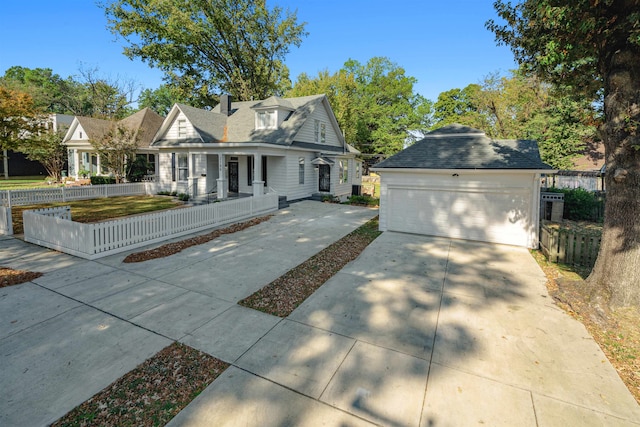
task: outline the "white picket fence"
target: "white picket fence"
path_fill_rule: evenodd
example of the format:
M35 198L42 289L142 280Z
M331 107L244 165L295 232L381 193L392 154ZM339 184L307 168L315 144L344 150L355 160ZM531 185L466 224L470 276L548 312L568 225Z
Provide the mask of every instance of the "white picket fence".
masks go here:
M72 187L57 187L21 190L10 190L0 191L0 205L10 207L44 203L65 202L75 200L81 200L108 197L149 194L156 194L151 192L153 186L152 183L139 182L141 183L111 184L113 185L92 185Z
M263 196L236 199L205 205L147 214L92 224L77 223L63 217L64 213L58 208L24 211L23 216L25 241L87 259L96 259L151 244L214 227L239 221L278 210L278 195L269 193Z
M11 209L12 208L8 207L0 206L0 234L9 235L13 235L13 229Z

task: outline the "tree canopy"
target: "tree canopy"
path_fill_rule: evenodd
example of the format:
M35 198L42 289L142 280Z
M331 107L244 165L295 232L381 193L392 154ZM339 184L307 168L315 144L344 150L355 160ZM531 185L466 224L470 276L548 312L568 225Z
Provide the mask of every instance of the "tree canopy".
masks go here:
M539 142L543 161L558 169L572 169L573 159L582 152L587 143L598 139L595 126L597 122L596 112L588 99L571 96L523 70L516 70L505 76L494 74L488 76L479 84L471 84L462 89L452 89L440 94L434 106L432 130L453 123L458 123L483 130L491 137L505 139L533 139Z
M298 23L296 13L278 7L268 8L265 1L245 0L151 0L143 2L135 0L117 0L103 5L112 32L123 37L128 42L123 52L130 58L138 58L164 71L167 83L193 95L191 102L194 106L213 106L218 100L218 93L227 93L240 100L263 99L275 94L280 94L291 85L284 59L291 46L299 46L306 35L303 23Z
M346 140L364 153L394 154L402 149L430 126L431 109L432 103L414 91L415 78L406 75L403 68L383 57L373 57L365 64L349 59L340 70L333 74L326 71L321 71L315 79L305 74L300 75L294 86L286 95L291 96L301 96L324 93L328 97L340 126L344 132Z
M602 241L598 258L587 283L597 290L604 290L613 305L636 305L640 303L640 222L640 0L525 0L514 5L498 0L494 5L502 22L489 21L486 26L496 34L496 40L511 47L516 59L543 79L565 87L569 91L594 101L601 95L604 100L604 119L600 131L604 142L607 172L605 178L607 193Z
M17 90L13 90L0 85L0 150L11 150L16 148L21 140L37 132L39 111L36 107L32 97L27 93Z

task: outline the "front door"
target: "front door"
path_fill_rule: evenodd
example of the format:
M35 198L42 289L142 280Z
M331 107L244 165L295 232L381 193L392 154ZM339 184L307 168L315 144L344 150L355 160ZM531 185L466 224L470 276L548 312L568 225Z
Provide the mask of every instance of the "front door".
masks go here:
M237 193L239 190L239 185L238 166L238 162L228 162L229 186L229 192Z
M330 192L330 165L325 165L321 164L319 167L319 192Z

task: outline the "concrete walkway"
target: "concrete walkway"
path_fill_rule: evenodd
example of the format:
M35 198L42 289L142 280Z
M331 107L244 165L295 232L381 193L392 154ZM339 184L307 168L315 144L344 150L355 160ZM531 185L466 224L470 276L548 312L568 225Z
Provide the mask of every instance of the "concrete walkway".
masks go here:
M192 248L172 257L135 264L122 264L124 254L92 262L49 251L9 238L0 239L0 265L47 273L34 282L0 290L0 426L47 425L176 339L233 364L181 413L169 425L335 426L370 425L448 426L465 425L583 426L588 425L639 426L640 408L583 326L555 307L544 288L545 277L525 249L384 232L356 261L348 265L285 320L241 307L234 304L374 216L375 210L301 201L256 227Z

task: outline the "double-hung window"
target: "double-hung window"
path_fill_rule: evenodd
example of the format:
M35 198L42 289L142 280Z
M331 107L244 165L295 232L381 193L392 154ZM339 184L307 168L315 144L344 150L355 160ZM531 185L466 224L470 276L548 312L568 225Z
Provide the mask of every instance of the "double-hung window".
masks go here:
M256 129L276 129L276 111L260 111L256 113Z
M298 170L299 174L299 184L304 184L305 180L305 158L303 157L299 157L299 166Z
M172 153L171 165L172 167L172 181L188 181L188 153Z
M315 120L314 125L314 136L315 142L320 143L325 143L326 141L326 123L323 122L319 120Z

